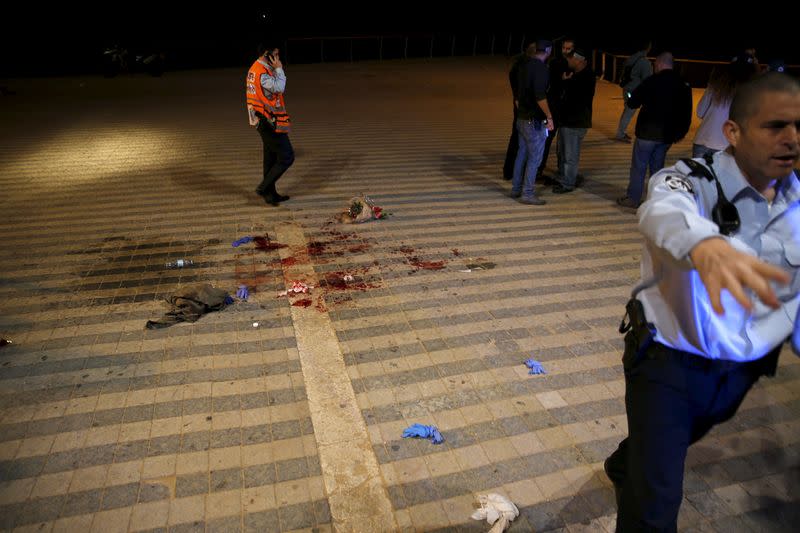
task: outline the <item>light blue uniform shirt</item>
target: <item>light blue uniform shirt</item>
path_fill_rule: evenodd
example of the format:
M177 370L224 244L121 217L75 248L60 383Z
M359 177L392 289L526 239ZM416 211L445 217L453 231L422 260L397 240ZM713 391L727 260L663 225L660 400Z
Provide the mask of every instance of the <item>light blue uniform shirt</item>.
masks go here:
M647 201L638 209L639 228L645 238L642 265L642 281L659 280L656 284L640 292L637 298L642 302L647 320L655 325L657 341L670 347L714 359L749 361L762 357L786 340L791 334L798 309L800 277L800 184L794 172L776 186L776 195L772 204L749 185L732 156L725 152L716 152L713 165L725 195L738 209L741 222L739 230L724 238L737 250L757 257L790 273L792 281L787 285L772 284L781 305L776 309L770 308L749 291L753 304L752 312L747 311L724 289L721 298L726 313L719 317L712 308L709 297L688 255L695 245L708 238L720 237L719 228L711 219L711 212L717 200L716 184L703 177L688 177L690 170L682 161L650 178Z
M261 75L260 80L261 85L264 91L271 93L282 93L285 91L286 81L286 77L283 68L278 68L272 69L264 59L257 60L263 65L268 67L273 70L274 76L271 76L265 73Z

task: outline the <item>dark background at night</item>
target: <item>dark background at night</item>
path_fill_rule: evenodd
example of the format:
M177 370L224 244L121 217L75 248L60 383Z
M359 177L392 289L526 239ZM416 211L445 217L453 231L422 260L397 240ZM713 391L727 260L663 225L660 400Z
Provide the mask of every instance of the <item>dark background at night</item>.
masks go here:
M90 8L70 5L24 7L15 14L3 16L0 52L0 77L65 75L99 73L103 49L118 42L135 55L163 51L167 57L167 69L247 66L254 59L258 43L268 34L279 34L283 38L396 35L424 36L434 34L443 43L455 35L462 43L479 34L483 40L495 33L501 43L495 53L505 54L508 34L555 38L565 34L573 36L586 48L625 54L632 53L643 38L652 38L655 53L668 48L679 58L726 60L746 46L755 46L762 63L779 56L789 63L800 63L795 31L787 14L774 16L755 11L740 13L730 21L715 15L713 24L710 16L680 11L674 6L660 16L622 12L623 4L616 2L590 10L563 1L564 9L537 10L486 2L485 8L419 2L368 4L358 7L328 3L323 6L294 3L273 7L265 3L221 3L205 5L181 2L178 6L152 3L110 3ZM298 46L288 54L288 63L315 61L319 55L301 56ZM708 14L721 13L711 6L703 6ZM330 60L335 60L335 45L330 46ZM261 17L266 12L268 23Z

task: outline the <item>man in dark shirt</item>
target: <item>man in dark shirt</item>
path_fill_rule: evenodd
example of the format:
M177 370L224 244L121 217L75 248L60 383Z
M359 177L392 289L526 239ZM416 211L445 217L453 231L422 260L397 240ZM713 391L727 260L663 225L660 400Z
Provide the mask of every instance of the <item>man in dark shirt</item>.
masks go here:
M550 83L547 93L547 100L554 119L554 128L551 133L547 136L541 163L537 172L537 180L543 178L543 173L547 163L552 142L556 135L560 124L560 118L559 109L563 95L563 77L569 70L567 59L568 55L575 49L574 39L566 38L562 41L561 48L561 53L556 55L549 61ZM546 178L545 184L552 184L552 178Z
M637 208L642 200L645 178L648 167L651 176L663 168L666 154L672 144L682 139L688 131L691 123L692 107L692 96L691 87L673 69L673 58L671 53L665 51L656 58L654 75L647 78L629 97L627 105L633 109L642 108L637 120L627 194L616 201L623 207Z
M563 86L563 94L559 109L560 125L557 144L559 167L559 176L557 182L553 187L553 193L560 194L573 191L576 185L581 145L588 129L592 127L592 104L595 91L596 80L594 73L587 63L587 55L583 50L576 48L567 57L567 61L570 72L564 73L562 82Z
M547 91L549 80L549 73L546 61L552 51L552 42L539 39L536 43L536 53L520 70L516 124L519 135L519 146L513 174L511 197L518 198L521 203L529 205L542 205L546 203L543 199L536 197L534 190L537 170L541 162L546 138L553 129L553 118L547 102Z
M507 149L506 157L503 168L503 177L507 180L511 180L513 176L514 165L518 150L519 138L516 126L519 82L520 69L536 54L536 43L530 43L524 53L519 54L513 58L511 67L509 71L509 83L511 88L513 100L513 113L512 130Z

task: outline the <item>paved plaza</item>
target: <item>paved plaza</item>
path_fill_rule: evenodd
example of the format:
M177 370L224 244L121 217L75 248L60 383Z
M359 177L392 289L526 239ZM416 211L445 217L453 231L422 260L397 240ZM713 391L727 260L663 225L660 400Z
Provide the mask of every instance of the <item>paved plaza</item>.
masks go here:
M506 58L481 57L287 66L287 107L292 116L296 162L277 186L292 199L279 207L267 206L254 192L261 175L261 139L247 124L243 91L245 68L168 72L161 78L135 76L8 80L9 93L0 97L0 334L14 343L0 349L0 530L18 532L92 532L487 531L487 523L470 520L477 494L496 492L508 496L521 510L510 531L614 532L614 492L601 463L627 433L619 324L629 291L638 279L641 241L634 213L613 203L626 187L632 145L611 142L622 105L618 86L598 81L593 127L582 145L583 188L559 196L542 187L543 207L521 205L510 198L500 171L512 122ZM796 531L800 513L800 360L786 348L775 379L761 379L736 416L689 450L679 530L710 532ZM192 322L152 331L143 326L170 309L164 299L182 285L205 282L234 294L240 284L250 287L250 298ZM335 219L362 192L391 214L385 220L344 226ZM413 423L438 426L445 443L400 437ZM697 118L688 137L668 152L668 164L689 154ZM278 297L296 279L313 286L308 294ZM245 235L266 236L267 246L230 244ZM531 376L522 362L532 356L548 373ZM180 258L194 261L182 269L165 265Z

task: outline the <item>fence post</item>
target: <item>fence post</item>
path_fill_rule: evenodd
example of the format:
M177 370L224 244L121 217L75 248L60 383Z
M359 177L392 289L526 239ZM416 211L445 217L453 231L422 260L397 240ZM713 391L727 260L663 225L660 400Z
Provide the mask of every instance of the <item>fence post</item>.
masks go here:
M407 59L408 57L408 36L405 36L404 54L404 58Z
M451 52L451 56L454 56L455 49L455 45L456 37L454 33L452 37Z
M473 44L473 56L477 55L476 54L477 48L477 44L478 38L477 33L474 37Z
M612 56L611 61L612 59L612 77L610 81L615 82L617 79L616 70L617 72L617 61L616 57Z
M379 41L379 60L382 60L383 39L383 36L380 36Z

